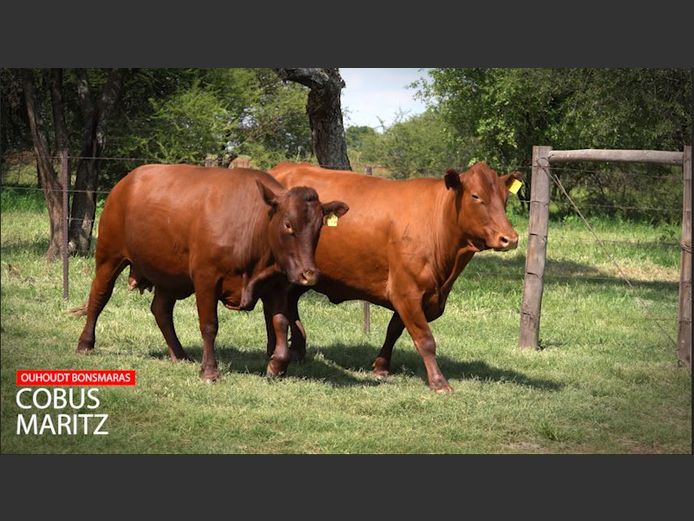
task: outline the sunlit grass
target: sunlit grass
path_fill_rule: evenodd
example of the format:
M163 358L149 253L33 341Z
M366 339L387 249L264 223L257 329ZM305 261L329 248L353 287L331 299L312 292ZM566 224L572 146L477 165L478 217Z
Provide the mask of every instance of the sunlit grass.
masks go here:
M234 313L220 307L220 329L217 345L223 379L215 385L205 385L198 379L198 363L170 363L162 337L149 310L151 293L128 292L123 274L98 324L96 352L86 357L73 353L84 321L64 312L85 302L93 271L93 258L70 259L70 301L61 301L61 264L49 264L40 256L47 245L48 221L40 206L22 196L7 197L3 191L1 270L2 452L233 453L480 453L689 452L691 448L691 382L689 370L678 367L674 346L645 314L655 318L669 336L676 338L678 248L607 244L612 255L634 285L633 290L619 278L610 256L597 247L581 223L551 223L541 333L541 352L520 352L517 344L526 234L523 217L511 216L522 237L520 248L507 254L484 253L475 258L455 285L445 315L432 324L440 365L456 392L444 397L427 389L423 365L406 333L397 343L393 361L394 375L382 383L371 376L370 365L383 339L390 312L372 305L372 333L363 335L361 303L330 305L324 297L310 292L299 305L309 337L308 359L303 365L291 365L286 379L270 382L265 379L265 331L260 306L250 313ZM21 368L53 368L136 369L139 383L133 388L102 388L100 412L109 413L108 436L16 436L15 370ZM606 241L677 242L677 228L594 221L598 234ZM182 344L199 362L201 342L193 298L178 303L174 316Z

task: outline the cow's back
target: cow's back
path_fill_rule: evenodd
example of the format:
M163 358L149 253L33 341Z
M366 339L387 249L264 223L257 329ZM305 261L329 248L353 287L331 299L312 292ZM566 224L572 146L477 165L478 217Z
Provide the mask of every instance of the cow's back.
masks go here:
M432 179L397 181L345 171L323 169L309 164L281 163L271 170L271 174L287 188L304 185L314 188L322 201L337 199L345 202L350 208L349 213L339 219L337 227L323 227L315 258L322 275L316 288L335 302L351 299L366 299L389 308L391 270L398 269L420 270L430 255L431 225L437 181Z
M227 266L210 266L216 269L227 269L247 261L252 238L250 231L254 228L264 209L256 184L256 178L281 190L281 185L264 173L251 170L206 168L189 165L145 165L134 170L119 182L108 197L100 223L97 255L117 248L149 280L156 285L190 288L191 272L195 264L207 258L216 259L223 258Z

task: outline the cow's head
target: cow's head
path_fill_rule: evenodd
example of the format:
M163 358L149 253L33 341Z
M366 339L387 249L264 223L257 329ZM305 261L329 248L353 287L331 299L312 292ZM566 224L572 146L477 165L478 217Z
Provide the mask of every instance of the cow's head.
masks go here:
M268 230L270 248L276 262L287 275L289 282L307 286L316 284L319 274L314 257L324 219L328 215L333 214L339 217L348 212L348 206L340 201L321 203L315 190L308 187L297 187L281 191L256 181L263 201L270 207L270 218Z
M459 173L454 170L448 170L444 178L446 187L456 192L456 206L458 217L458 223L465 239L479 250L490 249L505 251L515 249L518 243L518 235L509 222L505 212L509 194L509 189L514 180L523 180L519 171L500 176L484 162L478 162L465 172Z

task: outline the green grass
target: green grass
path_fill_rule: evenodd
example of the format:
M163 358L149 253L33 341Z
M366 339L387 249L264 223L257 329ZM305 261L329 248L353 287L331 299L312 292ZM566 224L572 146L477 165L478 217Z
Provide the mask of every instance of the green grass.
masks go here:
M93 257L70 260L70 301L64 304L61 297L61 264L49 264L40 256L47 245L47 216L31 195L2 193L1 449L3 453L642 453L685 453L691 451L691 380L689 371L678 366L674 347L637 304L634 292L669 335L676 338L678 248L610 244L612 254L634 283L633 292L619 279L610 259L590 241L590 234L577 222L551 223L541 333L541 352L520 352L517 345L526 233L523 217L512 217L522 239L519 249L508 254L484 253L475 258L456 284L444 316L431 325L438 343L439 363L456 392L442 397L426 388L424 367L406 333L397 343L393 361L394 375L382 383L370 375L370 364L381 346L390 312L372 305L372 335L362 334L361 303L329 304L324 297L310 292L300 304L309 339L307 362L289 367L289 377L273 382L265 380L265 334L260 305L251 313L231 312L221 307L217 348L223 379L211 386L198 379L198 363L170 363L163 339L148 309L152 294L128 293L123 274L97 326L97 348L89 357L73 353L84 321L64 312L85 302L93 273ZM101 413L109 413L108 436L16 436L15 370L22 368L136 369L138 386L100 389ZM595 221L598 232L603 240L677 241L678 228ZM193 297L176 305L176 324L183 345L199 362L201 342Z

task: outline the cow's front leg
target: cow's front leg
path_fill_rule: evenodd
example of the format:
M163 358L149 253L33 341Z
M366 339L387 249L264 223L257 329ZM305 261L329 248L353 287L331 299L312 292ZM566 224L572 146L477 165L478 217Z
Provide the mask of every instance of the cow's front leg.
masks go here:
M417 349L424 362L427 372L429 387L436 392L452 392L453 390L440 370L436 358L436 344L427 320L420 304L421 299L411 298L404 298L397 302L393 302L395 308L408 332L412 338Z
M215 382L220 376L215 355L214 346L218 328L217 302L218 300L214 290L215 284L211 284L196 284L196 301L199 318L200 328L203 340L203 351L201 371L200 375L203 380L207 382Z
M268 332L269 334L271 328L275 341L274 348L267 366L266 375L269 377L281 376L285 374L290 358L287 339L289 322L287 318L287 303L286 294L274 294L263 299L264 310L266 310L266 319L269 319ZM270 341L270 334L267 340ZM268 354L270 350L268 345Z

